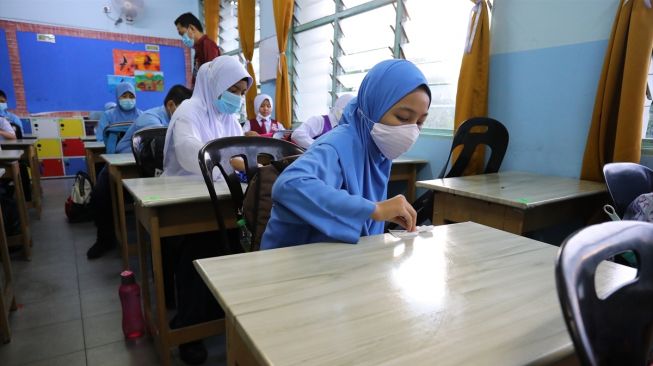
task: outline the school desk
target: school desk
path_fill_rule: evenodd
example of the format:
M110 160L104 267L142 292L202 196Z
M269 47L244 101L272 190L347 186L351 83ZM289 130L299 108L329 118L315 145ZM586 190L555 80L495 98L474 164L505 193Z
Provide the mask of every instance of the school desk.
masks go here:
M5 150L21 150L24 152L23 159L29 164L31 175L31 201L27 203L27 207L36 209L38 219L40 219L42 211L42 193L41 184L40 167L37 150L34 145L37 141L33 139L18 139L14 140L6 140L0 141L0 146Z
M180 176L176 177L140 178L123 180L123 184L133 197L137 224L137 237L142 289L146 321L153 336L162 364L171 365L170 348L188 342L224 332L224 319L217 320L188 327L170 330L165 305L161 251L161 238L182 235L206 232L217 230L217 223L207 188L201 176ZM225 183L221 181L215 183L216 191L219 198L224 200L223 213L227 227L234 228L236 224L229 191ZM147 259L151 255L154 292L154 298L150 298ZM146 233L150 238L150 252L146 246ZM154 302L156 314L151 309Z
M226 313L227 365L390 365L465 365L469 364L514 365L560 363L575 360L574 349L561 313L554 280L554 261L558 248L553 246L474 223L469 222L438 227L415 238L400 240L388 234L361 238L359 244L323 243L197 260L195 266ZM604 290L629 276L634 277L634 270L612 263L602 266L598 278L598 289Z
M99 163L99 156L105 152L105 146L103 142L97 141L85 141L84 144L86 159L87 169L88 173L94 185L96 181L96 171L95 166L98 161Z
M124 192L122 182L123 179L134 178L139 176L134 157L132 153L123 153L119 154L101 154L100 159L108 164L109 178L109 182L111 195L115 237L117 238L120 244L122 260L124 269L128 269L129 263L130 248L134 248L132 254L136 254L136 250L135 246L130 246L128 240L125 215Z
M0 150L0 167L7 169L3 177L11 179L14 184L14 194L19 215L20 227L21 233L7 238L9 246L22 245L26 259L31 261L31 247L32 241L29 226L29 220L27 212L27 208L20 175L19 162L24 153L20 150Z
M8 250L8 245L1 210L0 211L0 261L1 265L0 274L0 343L6 343L10 341L11 337L10 326L8 316L9 312L17 310L17 306L14 291L14 284L12 274L11 263ZM6 171L2 168L0 168L0 176L4 175Z
M406 199L412 203L415 199L415 188L418 166L424 165L429 162L423 159L419 159L407 157L400 157L392 161L392 166L389 181L407 181Z
M437 225L453 222L473 221L517 234L521 234L578 218L588 219L608 200L606 187L602 183L522 172L502 172L498 173L421 181L417 182L417 186L435 190L434 210L432 222Z

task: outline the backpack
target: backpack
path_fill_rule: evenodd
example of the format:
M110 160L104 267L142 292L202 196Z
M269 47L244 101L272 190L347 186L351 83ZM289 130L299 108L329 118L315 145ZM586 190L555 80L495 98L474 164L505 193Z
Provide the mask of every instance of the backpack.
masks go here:
M65 202L65 212L69 222L74 223L88 221L93 218L90 206L91 193L93 188L92 183L88 174L82 171L78 171L75 177L70 195Z
M258 251L260 248L261 239L269 220L273 203L272 198L272 187L278 177L283 171L287 167L301 155L294 155L272 162L268 165L260 167L250 180L248 186L244 194L243 203L239 219L239 226L245 231L242 242L245 251Z

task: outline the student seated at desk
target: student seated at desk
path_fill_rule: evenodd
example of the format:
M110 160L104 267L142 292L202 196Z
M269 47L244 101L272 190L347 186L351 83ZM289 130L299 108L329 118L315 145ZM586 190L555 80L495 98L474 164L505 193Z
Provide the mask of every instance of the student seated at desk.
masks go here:
M202 175L197 158L200 150L207 142L218 138L244 135L238 120L243 101L243 96L252 84L252 79L237 59L231 56L221 56L201 66L198 73L192 97L177 108L168 128L164 150L164 176ZM230 243L222 243L217 232L185 236L181 245L175 275L177 294L177 314L170 324L173 329L192 325L218 318L225 315L192 265L193 260L225 254L221 249L229 247ZM207 352L201 340L180 345L179 350L181 359L190 364L199 364L206 360ZM229 232L232 238L231 242L238 244L237 230Z
M138 117L125 133L125 134L118 143L116 147L116 153L126 153L131 152L132 140L134 133L144 128L151 127L167 127L173 114L178 106L185 100L190 98L192 91L184 86L179 84L173 86L166 95L163 105L146 110L142 115Z
M411 232L416 229L416 212L402 194L387 200L387 187L392 161L410 148L417 139L421 126L426 119L431 98L426 78L414 64L405 60L388 60L375 65L363 79L357 97L348 104L337 129L317 141L278 177L272 191L273 206L270 218L262 239L261 250L319 242L334 242L357 243L360 237L383 233L384 221L395 222Z
M333 107L328 115L323 115L310 117L293 132L291 138L292 142L306 149L317 139L337 127L342 115L343 111L350 100L355 97L351 94L342 94L336 101Z
M13 123L19 126L22 126L22 123L19 117L12 113L8 111L8 103L7 105L8 100L6 94L3 90L0 90L0 117L2 117L6 119L11 123Z
M91 246L87 252L87 259L97 259L116 246L116 240L114 230L114 223L112 211L108 169L105 166L98 174L95 185L91 193L91 205L97 230L96 242ZM190 97L191 91L185 87L180 85L175 85L169 91L165 98L163 106L153 108L140 115L121 140L117 146L117 153L124 153L131 152L131 138L134 132L144 127L167 125L172 115L176 109L182 102Z
M8 119L4 117L0 117L0 140L15 140L16 136L15 132Z
M266 94L258 94L254 101L254 107L257 112L256 118L246 121L243 126L243 131L246 136L266 136L271 137L276 132L285 130L282 124L271 118L273 107L273 102L270 96Z
M136 103L135 90L133 85L127 82L121 82L116 87L116 99L117 105L116 107L104 112L101 117L96 131L96 137L97 141L103 141L103 131L110 125L121 122L134 122L142 113L141 109L136 108Z

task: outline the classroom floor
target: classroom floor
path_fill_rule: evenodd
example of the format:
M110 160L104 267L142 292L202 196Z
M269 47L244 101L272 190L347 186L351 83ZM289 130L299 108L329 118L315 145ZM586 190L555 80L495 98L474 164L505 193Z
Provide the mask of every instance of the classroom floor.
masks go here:
M95 228L92 222L73 224L67 223L64 212L64 203L72 185L72 179L42 180L44 195L42 217L39 221L31 211L30 224L33 239L33 258L31 262L23 261L21 252L12 252L12 262L18 310L10 314L12 341L7 344L0 344L0 365L6 366L21 365L64 365L68 366L87 365L132 365L137 366L158 365L159 361L153 343L148 336L135 341L125 341L121 327L121 308L118 292L120 283L121 261L117 250L93 262L86 259L86 251L95 240ZM210 355L205 365L226 365L225 340L223 335L204 340ZM174 349L174 365L185 365L179 358Z

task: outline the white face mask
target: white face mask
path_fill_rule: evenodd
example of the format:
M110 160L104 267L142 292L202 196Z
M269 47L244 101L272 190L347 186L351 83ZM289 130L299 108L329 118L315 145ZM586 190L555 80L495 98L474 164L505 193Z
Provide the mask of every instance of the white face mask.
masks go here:
M371 131L372 138L379 149L385 157L391 160L395 159L409 150L418 138L420 130L417 124L411 124L395 126L391 126L380 123L375 123Z

